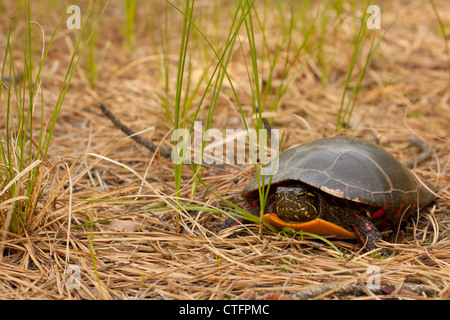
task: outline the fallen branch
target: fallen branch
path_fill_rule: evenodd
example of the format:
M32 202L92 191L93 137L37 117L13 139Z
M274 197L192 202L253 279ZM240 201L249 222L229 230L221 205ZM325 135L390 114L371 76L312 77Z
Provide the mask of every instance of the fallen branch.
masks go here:
M324 285L313 287L303 291L292 292L295 299L305 300L306 299L313 299L322 296L321 298L325 298L325 296L331 295L350 296L348 295L360 296L367 295L367 293L361 285L357 283L354 283L343 286L335 284ZM382 286L378 289L370 289L370 292L376 295L385 295L394 298L403 294L409 297L414 296L427 297L431 292L424 284L410 284L404 283L399 290L392 286Z
M410 143L420 149L420 154L412 159L404 163L404 164L407 168L411 168L419 166L423 163L428 160L432 157L433 152L431 148L428 144L428 143L423 140L417 136L412 135L410 139Z
M116 127L129 136L135 141L148 149L152 152L156 152L159 151L162 156L170 158L171 156L171 150L157 145L150 141L138 135L132 130L115 117L103 103L99 103L99 107L105 116L111 120L111 121Z

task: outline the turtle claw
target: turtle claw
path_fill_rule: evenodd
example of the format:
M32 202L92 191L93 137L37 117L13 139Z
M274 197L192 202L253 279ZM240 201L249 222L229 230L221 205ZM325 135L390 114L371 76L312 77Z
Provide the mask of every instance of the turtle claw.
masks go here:
M376 244L383 240L381 234L376 227L371 221L364 217L358 214L353 212L350 216L350 225L353 231L356 236L358 241L365 250L370 251L380 248ZM383 256L386 256L386 250L383 248L381 252Z

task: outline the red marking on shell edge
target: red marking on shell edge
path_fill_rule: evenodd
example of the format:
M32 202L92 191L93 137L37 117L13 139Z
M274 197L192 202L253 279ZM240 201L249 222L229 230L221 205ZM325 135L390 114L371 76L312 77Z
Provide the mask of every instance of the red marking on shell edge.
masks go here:
M385 211L385 208L381 208L374 213L376 214L373 214L371 218L373 219L374 218L378 218L383 216Z
M404 203L400 203L398 211L394 214L394 218L397 218L401 217L401 216L403 212Z

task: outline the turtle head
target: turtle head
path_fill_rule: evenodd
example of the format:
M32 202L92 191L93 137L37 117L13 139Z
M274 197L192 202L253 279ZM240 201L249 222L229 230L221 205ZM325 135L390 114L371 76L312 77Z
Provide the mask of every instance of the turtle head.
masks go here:
M319 216L320 209L319 205L320 201L319 196L300 186L294 187L278 187L274 196L274 201L277 213L280 218L286 221L297 222L304 222L312 220Z

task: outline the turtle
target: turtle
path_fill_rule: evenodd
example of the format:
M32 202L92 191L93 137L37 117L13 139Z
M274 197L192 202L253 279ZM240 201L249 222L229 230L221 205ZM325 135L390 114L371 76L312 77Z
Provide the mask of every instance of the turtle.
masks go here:
M302 230L325 236L330 236L340 239L355 239L368 251L376 249L376 245L382 238L380 231L395 227L409 216L418 208L424 207L434 201L435 197L432 187L428 182L421 183L408 169L391 154L383 148L360 138L345 136L337 136L324 138L290 148L279 154L277 170L273 173L270 185L270 176L265 176L264 182L269 188L269 194L265 206L263 219L278 229L289 227L297 231ZM250 212L259 216L260 206L257 177L255 176L241 192L249 207ZM236 223L236 219L228 216L221 229L226 228ZM259 174L260 185L263 179Z

